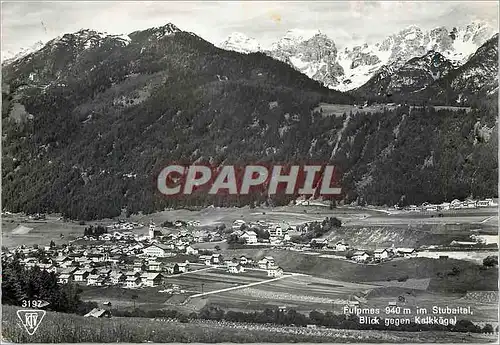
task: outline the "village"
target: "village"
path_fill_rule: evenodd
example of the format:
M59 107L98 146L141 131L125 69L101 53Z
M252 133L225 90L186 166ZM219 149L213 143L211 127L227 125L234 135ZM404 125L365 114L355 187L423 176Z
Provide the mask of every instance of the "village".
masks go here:
M444 211L451 210L472 209L497 206L493 199L487 198L488 199L480 200L469 199L462 201L455 199L450 202L444 202L440 204L434 204L426 202L421 204L420 206L415 205L411 205L404 207L398 207L396 204L395 208L402 209L407 210L405 211L420 212L424 211L431 212Z
M211 229L202 229L199 222L177 220L173 222L166 222L159 228L151 222L147 234L134 233L134 229L143 228L143 224L124 221L120 221L107 226L91 226L85 229L84 235L63 245L57 245L53 242L46 246L36 245L29 247L23 245L11 250L4 248L2 255L7 261L19 256L21 264L27 268L38 267L43 270L56 273L60 284L71 282L89 286L116 286L132 289L147 287L164 286L167 277L212 267L224 270L231 274L237 274L249 270L258 270L265 271L268 277L280 277L284 271L271 256L258 259L244 256L238 257L225 257L220 248L223 243L242 248L258 248L266 247L278 250L289 250L311 254L320 251L333 257L361 264L377 264L386 261L416 257L418 250L424 248L395 248L394 246L372 250L351 247L346 240L332 242L325 238L308 238L314 225L321 229L324 224L310 224L306 223L294 228L287 223L269 224L264 221L246 223L244 220L236 220L228 228L224 224ZM199 243L214 243L213 249L196 248ZM455 241L452 245L475 245L480 244L477 240L465 243Z

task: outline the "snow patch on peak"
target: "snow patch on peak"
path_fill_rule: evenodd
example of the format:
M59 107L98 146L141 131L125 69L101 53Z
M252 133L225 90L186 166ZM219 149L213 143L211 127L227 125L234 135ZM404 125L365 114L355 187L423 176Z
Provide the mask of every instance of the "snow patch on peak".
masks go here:
M234 32L228 36L226 40L225 40L219 44L219 48L238 52L243 53L251 53L256 52L261 50L259 43L253 38L251 38L242 33L238 32Z
M323 35L319 29L317 30L289 29L285 35L272 45L271 50L279 49L285 47L293 46L305 41L309 40L317 35Z
M9 51L3 52L2 50L2 65L5 64L9 64L12 62L20 59L43 48L44 44L42 41L37 41L37 42L30 46L31 47L23 48L17 52Z

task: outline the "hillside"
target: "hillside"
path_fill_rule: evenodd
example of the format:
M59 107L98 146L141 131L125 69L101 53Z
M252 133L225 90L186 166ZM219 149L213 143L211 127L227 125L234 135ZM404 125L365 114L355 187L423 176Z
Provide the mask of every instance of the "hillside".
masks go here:
M421 57L413 58L399 68L392 66L385 66L378 72L366 83L355 91L367 98L371 98L395 94L408 94L422 89L430 85L447 74L453 67L451 62L438 52L431 51Z
M332 104L360 103L360 99L324 87L288 66L261 53L244 54L220 49L194 35L169 24L162 27L134 32L126 36L110 36L87 29L52 40L40 50L2 67L3 76L2 199L4 209L16 212L59 212L72 219L94 219L118 216L125 208L128 214L189 205L240 205L265 202L267 195L253 195L247 198L194 195L189 198L166 199L156 191L156 177L160 170L173 161L223 163L274 162L335 162L342 177L342 201L392 205L403 199L410 203L437 202L456 198L496 196L498 175L495 107L475 109L467 113L444 109L401 107L383 112L326 116L316 109L319 103ZM286 205L292 197L278 197L272 202Z
M256 259L260 259L265 256L272 256L285 271L296 272L342 281L364 283L379 281L396 280L405 276L409 279L417 279L430 278L429 291L450 292L464 293L468 291L492 291L497 290L498 270L494 268L486 269L479 265L467 261L449 259L443 260L424 258L414 258L389 261L374 265L359 264L338 259L321 257L317 255L310 255L291 251L262 249L256 255L255 250L227 250L227 257L238 257L242 255ZM452 271L454 266L456 273Z

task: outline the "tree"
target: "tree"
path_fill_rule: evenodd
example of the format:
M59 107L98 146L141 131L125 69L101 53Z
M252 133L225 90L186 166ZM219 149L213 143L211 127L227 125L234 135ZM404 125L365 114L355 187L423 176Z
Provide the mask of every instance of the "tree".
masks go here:
M498 265L498 256L489 256L484 259L483 260L483 265L486 267L494 267Z
M492 325L488 323L489 324L485 324L482 330L483 333L493 333L494 331L493 327Z

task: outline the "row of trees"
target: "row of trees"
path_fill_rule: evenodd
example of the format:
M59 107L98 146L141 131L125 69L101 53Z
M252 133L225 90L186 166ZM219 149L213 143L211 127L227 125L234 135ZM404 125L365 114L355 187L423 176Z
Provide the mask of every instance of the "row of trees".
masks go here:
M92 226L86 227L84 229L84 236L95 237L108 233L108 229L106 227L99 225L95 226L91 225Z
M321 222L313 222L302 225L297 227L299 231L303 229L307 226L307 232L292 237L290 241L297 243L309 243L313 239L318 238L322 236L332 230L340 228L342 226L342 222L338 218L334 217L327 217Z

